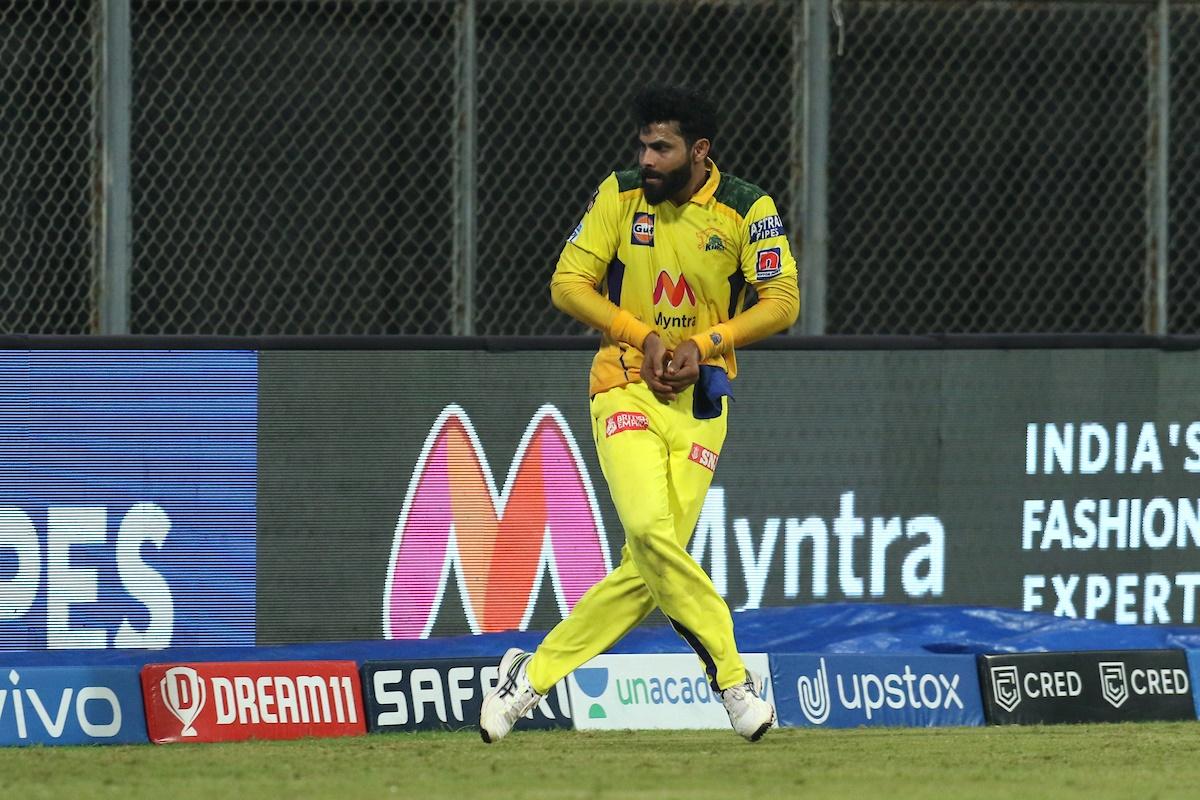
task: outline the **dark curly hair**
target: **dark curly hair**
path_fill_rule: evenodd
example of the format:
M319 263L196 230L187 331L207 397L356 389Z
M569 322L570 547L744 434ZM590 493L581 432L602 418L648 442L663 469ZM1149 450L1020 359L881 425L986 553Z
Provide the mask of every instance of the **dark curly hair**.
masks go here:
M644 88L635 95L632 105L634 120L639 130L653 123L674 121L678 123L681 134L689 147L701 138L715 141L717 123L715 106L710 100L692 89L680 86L652 85Z

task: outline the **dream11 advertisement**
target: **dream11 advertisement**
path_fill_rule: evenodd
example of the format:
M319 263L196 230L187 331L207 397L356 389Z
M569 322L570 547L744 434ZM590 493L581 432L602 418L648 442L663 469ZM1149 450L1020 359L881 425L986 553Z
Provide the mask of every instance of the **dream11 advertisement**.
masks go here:
M839 602L989 605L1124 622L1195 623L1195 586L1200 584L1200 527L1192 476L1200 462L1200 365L1193 353L1149 350L772 351L741 353L727 440L689 548L732 608ZM624 537L595 456L591 430L606 428L591 417L586 392L588 351L267 352L260 367L259 642L264 643L361 638L406 638L552 627L618 559Z

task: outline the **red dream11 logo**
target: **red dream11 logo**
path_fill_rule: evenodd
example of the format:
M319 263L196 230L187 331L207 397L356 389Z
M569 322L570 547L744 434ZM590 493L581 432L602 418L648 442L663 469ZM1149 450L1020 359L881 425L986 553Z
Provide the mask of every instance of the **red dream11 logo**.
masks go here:
M366 732L357 664L352 661L316 661L308 662L243 662L146 665L140 674L149 736L154 743L236 741L248 739L290 739L313 736L324 737L360 735Z
M466 412L456 404L445 407L431 428L415 466L395 530L385 586L382 614L386 639L428 638L441 608L452 571L472 634L527 628L543 577L548 571L560 615L564 618L588 589L612 570L607 541L591 480L567 424L554 405L542 405L524 431L502 490L497 490L485 452Z

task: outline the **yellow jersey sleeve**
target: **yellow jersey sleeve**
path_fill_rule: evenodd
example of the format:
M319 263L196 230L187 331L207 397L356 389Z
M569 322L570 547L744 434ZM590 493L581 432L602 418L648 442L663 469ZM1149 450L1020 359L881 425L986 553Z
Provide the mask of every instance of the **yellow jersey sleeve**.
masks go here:
M594 276L597 284L603 275L603 271L616 254L618 246L618 229L622 211L616 173L609 175L594 192L580 221L567 239L564 252L577 248L593 256L596 262L600 264L599 273Z
M699 347L703 359L731 352L737 346L743 346L790 327L799 315L799 295L797 266L784 226L773 199L764 193L750 208L741 225L739 264L746 281L754 286L759 300L754 306L692 338Z
M628 310L622 309L600 293L600 286L619 246L618 232L622 213L617 176L613 173L603 182L593 195L582 218L565 242L551 281L551 295L554 305L578 320L606 334L613 339L640 349L645 338L652 330L647 324L639 320Z

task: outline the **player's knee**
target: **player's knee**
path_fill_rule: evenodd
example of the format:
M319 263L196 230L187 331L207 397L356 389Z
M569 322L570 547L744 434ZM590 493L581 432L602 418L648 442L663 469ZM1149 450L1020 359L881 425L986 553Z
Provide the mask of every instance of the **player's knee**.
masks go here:
M676 546L673 521L669 515L644 515L642 518L626 525L626 539L636 559L647 556L654 557L664 548Z
M645 502L632 504L620 509L620 519L626 533L627 540L635 540L663 529L672 527L672 518L665 505Z

